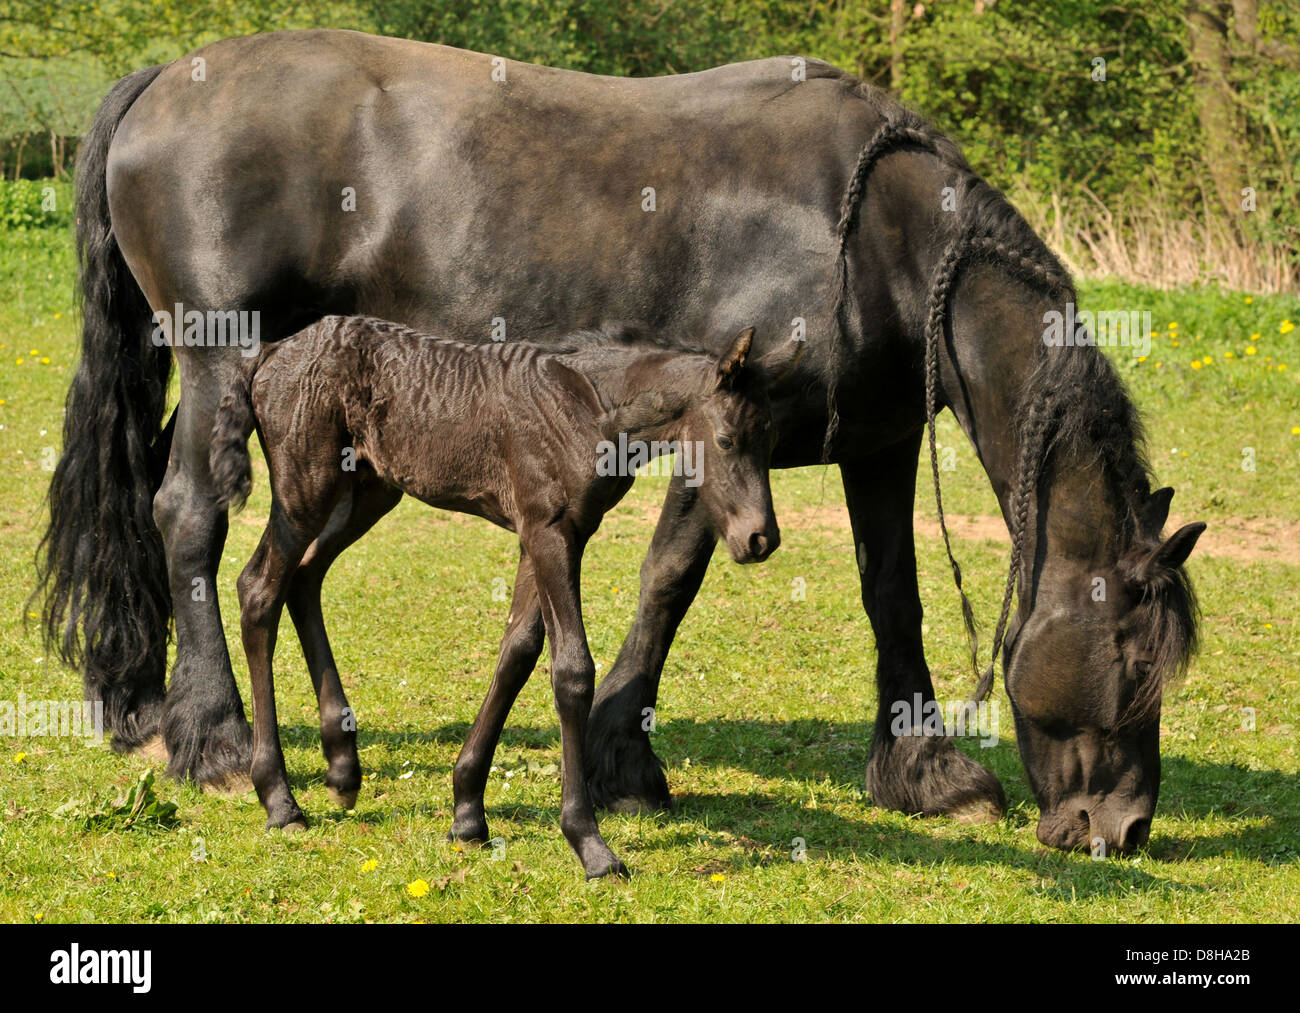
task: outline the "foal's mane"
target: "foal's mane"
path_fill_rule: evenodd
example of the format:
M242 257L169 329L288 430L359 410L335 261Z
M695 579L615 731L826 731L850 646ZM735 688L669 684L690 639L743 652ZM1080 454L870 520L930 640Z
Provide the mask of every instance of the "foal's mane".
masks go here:
M1029 502L1040 480L1065 464L1096 465L1109 501L1121 503L1121 555L1149 552L1159 545L1159 532L1144 531L1139 522L1152 491L1142 421L1124 383L1105 354L1094 345L1048 346L1035 335L1031 342L1032 365L1019 392L1016 439L1025 454L1013 507L1013 563L994 643L994 659L979 680L976 700L989 693L1019 565L1019 533L1026 525ZM848 285L847 245L865 199L869 174L881 156L896 150L928 151L958 178L956 227L949 238L935 236L945 246L931 293L927 327L927 370L931 386L937 373L937 345L945 340L951 298L962 266L980 262L996 266L1025 284L1033 294L1062 302L1075 302L1075 287L1068 271L1007 198L975 173L955 143L884 92L857 81L854 90L874 107L882 122L861 151L843 199L837 229L839 248L835 343L843 342L843 307ZM1183 672L1196 648L1198 611L1195 594L1182 566L1156 574L1143 582L1138 610L1148 633L1152 663L1122 721L1144 722L1158 715L1164 683ZM827 452L837 423L834 379L828 386ZM978 652L969 602L962 591L963 608L978 673ZM957 585L961 592L960 570L948 547ZM937 463L932 461L941 520ZM931 424L931 457L935 454Z

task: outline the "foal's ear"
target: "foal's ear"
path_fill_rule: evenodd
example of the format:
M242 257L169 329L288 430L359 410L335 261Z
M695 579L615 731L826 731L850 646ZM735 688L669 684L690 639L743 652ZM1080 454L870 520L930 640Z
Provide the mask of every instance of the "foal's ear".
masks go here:
M720 358L717 369L716 384L717 389L733 388L746 361L755 331L754 327L748 327L738 333L733 340L728 350Z
M769 391L776 387L792 373L799 361L806 347L806 340L791 339L783 345L770 351L751 364L752 368L756 369L762 377L765 385Z

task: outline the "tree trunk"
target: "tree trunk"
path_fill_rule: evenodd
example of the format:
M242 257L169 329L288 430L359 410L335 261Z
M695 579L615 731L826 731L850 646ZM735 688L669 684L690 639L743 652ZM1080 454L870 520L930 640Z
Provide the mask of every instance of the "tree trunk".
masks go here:
M1186 9L1189 51L1194 70L1193 83L1201 131L1202 151L1215 194L1231 222L1240 225L1241 207L1241 189L1248 184L1245 159L1241 144L1236 98L1230 79L1231 63L1227 31L1228 4L1209 0L1191 0Z
M903 44L902 40L905 22L905 0L891 0L890 11L891 15L889 40L890 44L890 89L896 96L901 95L903 84Z

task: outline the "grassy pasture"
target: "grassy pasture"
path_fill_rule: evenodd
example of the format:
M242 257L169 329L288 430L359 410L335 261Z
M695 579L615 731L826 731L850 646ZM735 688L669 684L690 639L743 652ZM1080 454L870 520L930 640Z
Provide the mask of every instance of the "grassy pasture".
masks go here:
M153 790L177 807L175 823L106 816L88 829L60 807L105 813L151 765L69 737L0 736L0 921L1292 921L1300 893L1300 628L1295 609L1300 596L1300 384L1300 300L1204 290L1160 292L1093 282L1082 287L1082 306L1150 308L1157 336L1145 362L1119 349L1115 355L1147 417L1156 476L1178 489L1173 513L1212 524L1191 565L1205 612L1203 650L1187 679L1169 692L1162 729L1165 776L1150 846L1136 857L1103 861L1041 849L1033 833L1038 812L1021 768L1004 694L996 746L962 745L1003 779L1011 810L998 825L973 827L876 810L862 792L874 703L872 634L861 608L842 492L834 469L778 473L772 481L785 544L767 565L739 569L720 552L665 668L654 740L678 800L671 816L604 816L603 833L636 874L632 882L586 884L558 829L558 732L543 661L512 714L487 792L489 823L504 847L462 851L449 844L451 766L485 689L509 603L492 594L513 578L514 537L478 520L434 512L408 501L338 562L326 587L326 613L345 684L360 717L364 788L354 813L332 810L326 797L310 686L287 615L277 658L280 717L291 781L313 825L304 835L267 834L256 798L220 799L159 777ZM45 487L44 448L59 446L62 402L77 359L71 243L65 233L40 229L0 233L0 700L78 698L80 678L47 658L26 615ZM585 607L594 658L607 672L636 607L637 575L667 479L642 479L593 540L584 569ZM971 450L946 415L939 440L957 451L944 488L972 598L986 627L995 618L1007 551L985 522L994 502ZM940 543L922 535L918 547L928 652L942 699L959 699L970 689L957 604ZM270 498L260 458L252 501L233 523L219 580L228 631L236 632L234 580L257 540ZM922 531L934 513L925 493L917 501ZM235 672L247 697L246 666L236 648ZM1243 449L1253 448L1255 471L1242 470Z

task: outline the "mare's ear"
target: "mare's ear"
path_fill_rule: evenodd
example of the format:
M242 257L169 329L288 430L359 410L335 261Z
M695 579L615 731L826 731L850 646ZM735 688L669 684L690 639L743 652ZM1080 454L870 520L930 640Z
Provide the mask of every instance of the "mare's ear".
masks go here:
M1142 507L1138 518L1139 528L1146 535L1158 539L1167 521L1171 502L1174 492L1173 487L1165 487L1152 492L1146 504Z
M806 340L792 339L783 345L772 350L750 364L750 368L756 370L761 377L766 388L770 391L775 388L792 373L799 361L806 347Z
M755 331L754 327L748 327L738 333L733 340L729 348L720 358L717 366L716 389L733 389L747 358Z
M1182 527L1156 548L1150 551L1138 564L1137 577L1142 583L1150 583L1159 580L1162 575L1181 566L1190 555L1197 541L1206 528L1206 523L1196 522Z
M687 409L689 400L684 394L659 391L643 391L606 414L603 428L608 439L616 439L619 433L626 433L630 436L665 425L680 417Z

